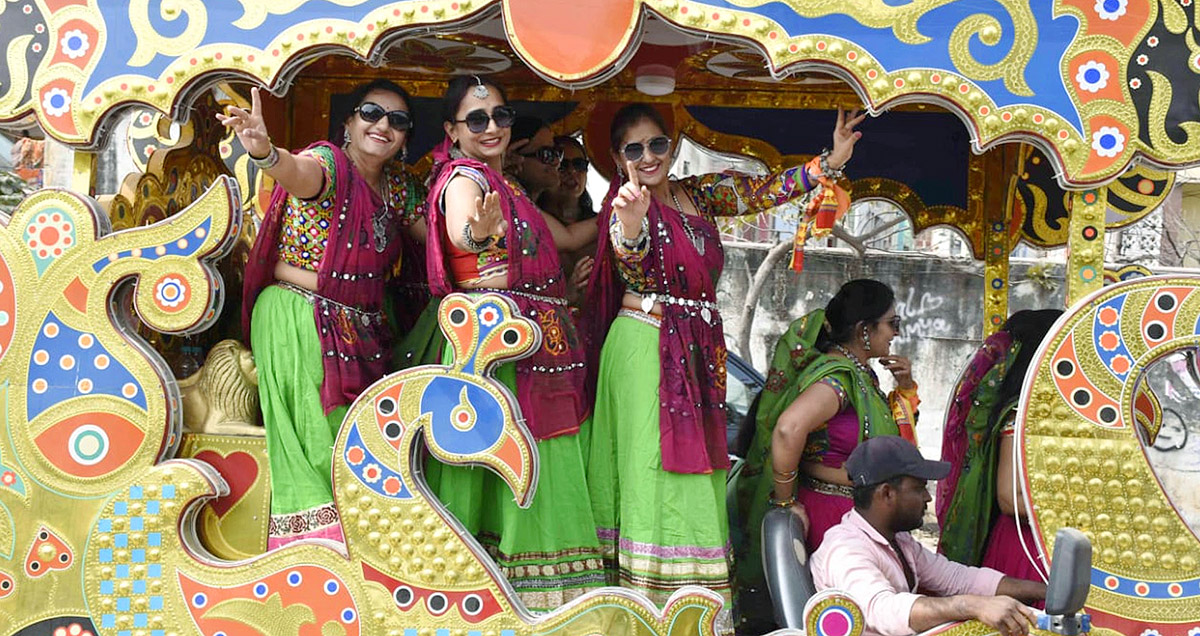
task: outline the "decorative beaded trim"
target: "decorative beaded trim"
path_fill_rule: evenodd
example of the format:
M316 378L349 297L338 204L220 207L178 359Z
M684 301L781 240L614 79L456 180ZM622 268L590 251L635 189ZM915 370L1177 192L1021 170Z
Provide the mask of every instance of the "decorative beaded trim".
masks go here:
M852 498L853 494L853 488L842 484L836 484L817 479L807 475L802 475L800 481L800 485L809 490L817 493L848 498Z
M378 321L383 321L384 313L380 311L368 311L352 306L343 304L286 281L276 280L273 284L279 287L293 292L303 297L311 304L317 305L327 312L329 304L339 310L351 312L360 316L365 324L369 324L372 318Z
M623 308L618 311L618 316L622 316L634 319L656 328L661 328L661 320L657 317L651 314L627 308Z
M681 298L654 292L649 292L644 294L640 294L644 300L648 300L652 303L656 302L666 304L694 308L705 308L711 310L719 309L717 303L711 301Z
M504 288L472 288L465 291L473 293L497 293L503 295L510 295L522 297L532 300L554 305L567 306L569 302L564 298L547 296L515 290Z

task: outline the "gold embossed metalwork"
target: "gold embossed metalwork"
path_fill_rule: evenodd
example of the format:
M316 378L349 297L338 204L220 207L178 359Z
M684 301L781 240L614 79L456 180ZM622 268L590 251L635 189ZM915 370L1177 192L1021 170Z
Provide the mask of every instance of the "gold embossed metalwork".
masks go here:
M1071 213L1069 219L1067 278L1067 304L1072 304L1103 286L1104 256L1104 212L1106 208L1106 188L1071 193Z
M985 210L984 299L984 316L983 333L985 338L998 331L1003 325L1008 315L1009 275L1009 257L1012 246L1010 231L1012 209L1008 206L988 206Z
M1180 37L1194 21L1194 8L1161 1L1138 0L1101 16L1088 0L1062 0L1055 9L1078 20L1081 28L1068 45L1060 71L1070 113L1028 104L998 105L986 86L999 81L1010 96L1032 94L1028 74L1042 26L1029 3L1003 0L992 10L963 15L939 44L950 58L949 69L914 68L888 69L868 50L846 37L790 32L758 9L762 0L741 0L735 7L698 0L622 0L618 13L629 23L604 40L612 50L594 52L595 64L587 69L561 70L541 51L535 55L516 35L523 27L513 15L544 21L556 12L548 4L545 16L530 12L527 0L403 0L362 9L357 20L311 18L309 3L242 0L242 15L225 25L199 0L156 3L144 0L131 4L128 19L135 46L126 63L131 72L88 83L105 48L105 15L90 2L48 2L44 18L55 43L69 33L70 48L42 55L31 77L29 97L8 98L0 119L17 120L32 109L50 135L76 145L93 145L104 116L121 106L135 102L169 113L186 106L191 97L184 89L218 77L251 77L279 89L300 61L310 58L316 50L335 48L365 59L377 59L379 43L396 39L403 30L457 24L481 17L498 5L514 51L537 73L572 89L631 74L619 68L635 51L647 10L685 30L748 42L763 52L769 73L780 77L815 70L833 72L857 85L874 111L912 100L947 105L964 116L979 148L1018 138L1031 140L1046 150L1066 182L1080 187L1113 180L1141 152L1160 165L1183 165L1200 159L1194 145L1180 140L1200 133L1200 124L1184 121L1178 125L1183 137L1161 122L1170 116L1174 77L1154 69L1130 85L1121 66L1141 57L1140 46L1156 46L1159 39ZM922 18L952 5L946 0L928 0L900 5L880 3L849 4L824 0L814 3L782 2L791 26L819 16L846 16L865 29L887 29L898 47L927 45L932 37L922 32ZM279 30L255 46L221 41L226 30L243 30L248 23ZM1146 116L1139 113L1133 93L1153 89ZM1167 30L1151 39L1139 25L1157 21ZM361 7L362 1L336 0L338 7ZM535 33L557 33L540 22ZM13 41L16 52L33 44Z
M970 51L970 40L975 37L988 46L997 46L1003 28L995 17L985 14L971 14L956 25L947 43L947 53L966 78L976 82L1003 79L1011 92L1020 95L1032 95L1031 91L1024 77L1037 40L1037 25L1027 2L1019 0L1002 0L1000 4L1014 25L1015 31L1012 48L997 62L985 64L976 60ZM890 28L894 36L901 42L912 44L928 42L931 38L921 33L917 23L926 13L951 3L955 0L920 0L899 6L875 2L873 6L852 5L836 0L799 1L790 0L785 3L797 15L812 18L834 15L845 15L866 26L877 29ZM731 0L731 4L743 7L758 7L769 3L762 0Z
M172 459L180 440L178 388L158 356L133 334L118 308L130 306L154 328L183 333L211 325L220 306L221 287L211 263L230 249L242 218L233 181L222 176L195 204L155 224L108 235L104 215L87 201L63 192L45 191L26 199L0 237L0 364L9 382L2 387L6 418L0 444L0 504L0 555L8 559L29 549L35 565L0 604L0 619L14 630L56 617L76 618L100 634L206 633L243 626L265 633L403 634L408 630L520 634L710 635L725 621L720 595L698 588L683 588L661 610L627 589L595 591L556 613L535 617L525 612L487 554L426 491L416 464L419 438L443 461L485 464L501 474L520 502L529 502L536 484L536 454L511 394L487 375L489 368L536 348L541 332L504 297L449 295L441 307L443 327L457 356L451 366L413 369L376 382L351 407L333 450L335 495L348 543L346 553L319 542L295 545L233 564L218 557L247 557L259 547L265 507L261 439L190 436L183 459ZM254 531L235 539L233 525Z
M1148 366L1172 352L1200 344L1200 277L1150 277L1115 284L1097 291L1073 307L1046 340L1035 359L1036 374L1024 386L1017 435L1027 499L1032 505L1035 537L1047 555L1053 548L1053 536L1060 527L1072 526L1086 532L1093 545L1092 586L1087 604L1095 625L1127 634L1139 634L1150 628L1161 634L1181 634L1200 620L1200 543L1177 513L1147 461L1135 422L1146 407L1138 403L1137 380Z
M1037 246L1049 248L1067 245L1070 234L1067 220L1071 212L1072 200L1069 192L1064 192L1057 184L1053 166L1038 150L1028 145L1020 147L1020 162L1013 173L1015 178L1010 187L1010 199L1006 204L1024 216L1021 238ZM1142 219L1159 207L1170 193L1175 181L1175 174L1138 165L1131 168L1108 185L1104 223L1106 229L1116 229L1130 225Z
M502 634L713 634L722 602L718 594L696 588L681 590L660 610L626 589L594 592L560 611L534 618L522 609L511 589L482 549L425 490L417 464L419 438L445 462L483 464L499 473L522 505L527 505L536 489L537 466L533 440L520 423L515 397L488 375L495 365L535 350L541 340L538 328L502 296L451 294L439 306L439 319L455 354L451 365L413 368L384 379L367 389L351 406L333 449L334 490L349 551L344 554L320 544L294 544L231 568L209 557L189 523L180 535L172 531L203 497L231 494L209 464L177 459L154 466L101 510L85 559L85 594L99 621L121 629L144 623L151 629L171 625L190 633L211 633L228 624L240 624L271 634L301 634L309 622L322 633L391 634L440 629ZM114 588L125 572L150 582L145 588Z
M24 200L0 233L0 373L7 379L0 391L5 406L0 461L9 477L0 479L0 545L10 563L52 556L26 572L8 571L16 586L0 606L0 623L14 630L57 616L88 617L80 585L92 574L84 565L89 533L110 496L143 477L145 467L174 452L180 441L178 394L161 358L132 332L137 320L167 333L186 333L210 327L220 310L223 286L212 264L228 251L240 224L235 184L220 178L206 195L168 221L112 234L106 214L92 201L64 191L43 190ZM35 547L52 538L50 550Z
M264 428L259 425L260 407L257 369L251 351L237 339L226 339L215 344L209 351L202 367L190 376L178 379L184 428L193 432L211 434L265 436Z
M816 594L807 601L804 612L805 634L812 636L860 636L866 627L865 619L861 610L850 595L838 590L826 590Z
M201 460L218 471L228 487L228 493L207 502L197 510L196 535L206 549L219 558L230 561L245 560L266 551L270 511L270 478L265 439L261 437L184 433L178 457Z

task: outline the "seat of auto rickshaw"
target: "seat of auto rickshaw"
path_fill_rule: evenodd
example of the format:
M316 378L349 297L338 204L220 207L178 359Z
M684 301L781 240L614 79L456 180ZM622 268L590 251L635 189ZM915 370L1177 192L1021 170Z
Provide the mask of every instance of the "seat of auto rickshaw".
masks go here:
M765 516L761 527L763 568L776 622L779 627L806 630L810 627L807 623L815 602L837 595L839 603L854 604L847 591L827 590L817 593L809 567L809 556L804 543L805 534L798 520L789 508L772 508ZM1091 564L1091 545L1086 535L1072 528L1063 528L1056 533L1051 570L1047 590L1046 609L1039 617L1039 628L1062 634L1076 634L1087 629L1088 623L1087 615L1077 616L1084 606L1090 586Z

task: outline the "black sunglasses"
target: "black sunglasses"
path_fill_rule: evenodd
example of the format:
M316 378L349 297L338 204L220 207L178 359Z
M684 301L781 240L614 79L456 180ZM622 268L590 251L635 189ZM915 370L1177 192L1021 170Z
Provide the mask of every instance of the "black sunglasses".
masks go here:
M412 128L412 120L411 116L407 111L399 110L387 111L381 106L372 102L364 102L354 110L362 120L372 124L377 122L386 116L390 127L399 131L404 131Z
M569 170L579 173L587 173L589 166L589 162L586 158L576 157L577 158L566 159L562 159L559 168L560 171L565 172Z
M484 109L471 110L462 120L453 120L453 123L466 123L470 132L478 134L486 131L490 121L495 121L497 127L508 128L513 125L517 116L516 110L509 106L501 105L494 108L490 116Z
M536 158L545 165L558 167L563 157L563 150L551 147L542 147L528 154L524 153L520 153L523 157L530 158Z
M666 136L658 136L649 140L647 144L636 142L630 143L624 146L622 150L622 154L628 161L637 162L642 158L647 147L652 154L659 156L664 156L668 153L671 142L670 138Z

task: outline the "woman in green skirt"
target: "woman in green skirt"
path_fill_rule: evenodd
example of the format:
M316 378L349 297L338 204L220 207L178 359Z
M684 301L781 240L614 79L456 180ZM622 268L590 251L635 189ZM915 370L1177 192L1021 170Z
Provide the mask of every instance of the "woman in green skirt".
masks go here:
M714 174L674 181L669 178L671 136L661 115L647 104L630 104L616 113L610 131L612 157L623 177L614 180L601 216L600 248L589 291L594 318L588 330L592 359L599 360L588 481L612 582L639 590L661 605L681 585L705 586L731 599L725 477L729 466L725 429L725 346L715 287L723 265L723 252L715 217L759 213L812 192L836 191L832 183L860 135L852 129L863 117L839 113L833 151L777 174L760 177Z
M428 202L430 239L427 246L427 268L431 292L438 297L454 291L501 293L542 329L541 347L530 357L500 367L495 376L515 393L524 421L537 442L539 470L538 488L528 509L519 508L505 482L485 469L443 465L431 459L427 472L429 486L469 532L477 536L493 556L528 609L539 611L552 609L604 583L603 565L586 485L579 433L591 414L584 391L584 356L567 306L566 285L557 250L575 249L595 238L595 222L565 226L539 210L518 184L506 180L501 170L516 112L506 104L504 90L486 78L464 76L451 80L443 103L446 140L435 152Z
M277 183L244 273L243 333L248 335L257 364L271 478L271 513L268 544L270 549L301 539L343 540L331 486L332 446L349 404L388 369L391 332L381 306L387 274L392 271L407 239L424 242L424 187L393 158L402 155L412 123L407 92L390 81L377 80L359 87L353 94L354 109L344 120L344 140L341 148L323 141L295 154L274 147L263 120L258 88L252 89L252 110L231 107L220 122L233 128L255 164Z

